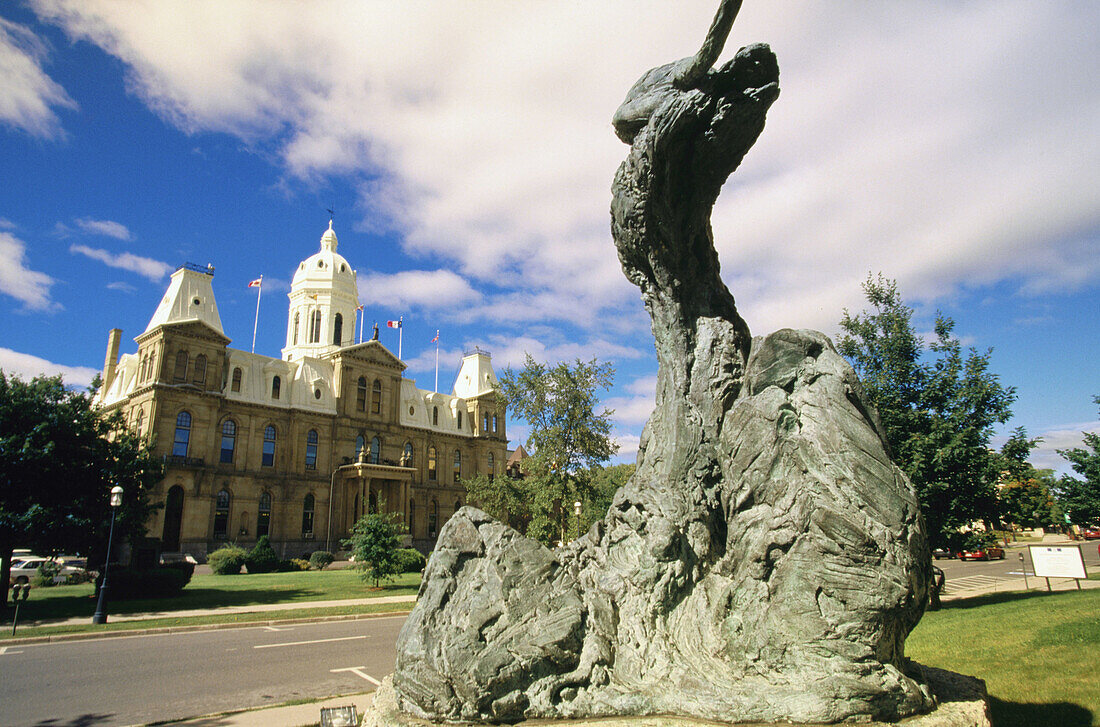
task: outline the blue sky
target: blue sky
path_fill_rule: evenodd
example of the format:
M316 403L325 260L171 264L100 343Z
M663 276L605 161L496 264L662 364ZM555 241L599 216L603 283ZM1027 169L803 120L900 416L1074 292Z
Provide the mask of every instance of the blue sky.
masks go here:
M0 3L0 368L27 376L61 371L70 382L86 382L102 365L108 328L122 327L125 352L148 322L172 269L184 262L216 265L214 284L223 323L235 347L249 349L256 303L247 281L265 276L256 351L277 356L285 338L288 281L298 261L315 252L333 206L341 252L357 270L367 323L405 316L404 356L421 387L433 384L436 328L441 331L440 388L449 388L462 351L477 345L492 351L497 369L521 363L525 351L544 361L597 357L616 365L616 387L606 395L625 462L633 459L640 429L652 406L656 365L645 311L616 261L607 222L611 178L626 150L611 133L610 116L634 80L649 68L695 52L717 3L607 2L347 3L102 2L95 0L34 0ZM1019 392L1012 423L1046 439L1032 461L1064 470L1053 449L1077 444L1082 430L1100 431L1092 396L1100 391L1100 86L1100 4L1073 2L953 2L848 4L793 2L746 2L724 57L746 42L769 41L779 58L782 90L759 142L726 186L714 212L714 231L726 279L754 335L789 326L836 332L842 309L862 310L860 283L872 271L894 277L927 331L937 308L954 319L966 344L993 350L992 369ZM383 329L382 340L396 352L396 334Z

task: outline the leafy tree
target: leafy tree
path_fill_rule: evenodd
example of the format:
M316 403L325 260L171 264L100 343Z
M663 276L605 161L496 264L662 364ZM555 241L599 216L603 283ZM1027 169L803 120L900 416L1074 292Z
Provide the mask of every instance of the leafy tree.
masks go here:
M583 505L580 525L578 534L582 534L588 530L594 522L603 518L611 505L615 492L627 482L636 469L636 464L628 463L594 468L589 473L593 498Z
M245 563L250 574L274 572L280 567L280 558L270 543L270 536L264 535L259 538L253 548L248 554Z
M1057 451L1070 465L1081 479L1066 475L1058 482L1056 490L1059 501L1073 523L1086 524L1100 521L1100 433L1084 432L1083 437L1085 446ZM1093 401L1100 406L1100 396L1093 396Z
M327 551L319 550L312 553L309 559L310 565L318 570L324 570L327 566L332 564L335 560L335 556Z
M530 484L526 479L517 479L507 476L497 475L491 478L483 472L473 477L462 480L466 489L468 501L495 518L522 532L526 532L530 517L528 491Z
M164 476L162 466L153 456L149 444L127 430L120 412L105 414L93 407L90 394L66 389L60 377L37 377L28 382L0 372L0 558L4 559L0 576L0 607L6 608L12 549L26 546L45 555L66 551L89 554L91 562L101 561L105 555L110 518L109 491L115 484L124 487L123 502L117 513L116 540L141 538L150 509L147 492Z
M342 542L342 546L351 550L355 560L355 566L364 580L372 580L377 588L382 581L390 579L401 572L401 559L398 552L401 547L401 537L405 532L400 513L371 512L363 516L357 521L352 529L350 537ZM379 509L384 511L384 505L380 504Z
M997 494L999 514L1005 522L1026 527L1045 527L1054 523L1054 502L1051 492L1053 478L1049 470L1044 471L1037 470L1027 461L1031 451L1042 439L1028 439L1024 427L1017 427L1002 447L1000 453L1000 463L1001 475Z
M960 342L953 334L954 321L937 313L933 341L927 346L912 326L913 310L903 304L895 282L880 275L866 280L862 287L872 310L854 316L844 310L838 349L855 368L880 415L894 459L914 483L927 524L932 548L949 545L957 529L978 519L993 520L996 516L995 484L1000 474L1000 456L988 448L994 425L1008 421L1016 389L1002 385L989 368L992 348L981 354L973 348L964 355Z
M571 521L576 521L572 504L579 500L584 507L595 499L590 470L605 463L618 449L610 438L612 410L597 412L598 401L597 390L611 388L615 371L609 363L599 363L595 358L588 362L578 360L572 365L564 362L551 366L538 363L528 353L522 370L506 369L500 380L502 397L514 416L527 422L530 427L527 445L532 454L522 465L526 476L522 486L524 515L527 519L526 533L547 543L568 540ZM488 498L491 507L515 502L514 492L502 492ZM495 478L501 487L509 487L504 478Z

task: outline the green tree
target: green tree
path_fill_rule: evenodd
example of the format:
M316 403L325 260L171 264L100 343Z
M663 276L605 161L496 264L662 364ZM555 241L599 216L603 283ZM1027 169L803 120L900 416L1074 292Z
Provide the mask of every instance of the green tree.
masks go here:
M117 484L124 488L123 502L117 514L115 542L142 537L149 512L148 492L163 476L163 467L153 456L149 445L126 428L121 413L105 414L93 407L90 394L66 389L60 377L37 377L28 382L0 371L0 558L4 559L0 576L0 603L6 608L12 549L25 546L43 554L71 551L88 554L92 563L104 558L110 517L109 489Z
M401 563L398 551L401 547L401 537L405 532L400 513L371 512L361 517L353 526L350 537L342 542L343 546L351 550L355 561L355 566L364 580L371 580L377 588L383 580L387 581L401 572ZM384 511L384 504L380 504L380 509Z
M574 502L580 501L583 507L595 500L595 492L591 480L591 468L603 465L618 449L610 438L612 410L596 411L599 401L597 390L611 388L615 371L609 363L576 361L573 365L564 362L551 366L538 363L528 353L522 370L506 369L500 380L501 395L512 414L529 425L530 433L526 444L532 455L522 464L526 475L523 484L527 534L548 544L569 539L571 520L575 526ZM509 501L512 494L504 493L495 500Z
M937 313L933 341L927 346L912 325L913 310L903 303L895 282L880 275L866 279L863 289L872 309L855 316L844 310L838 349L855 368L880 415L894 459L915 484L933 548L949 544L960 527L980 519L991 521L996 517L995 485L1000 475L1000 456L988 448L994 425L1009 420L1016 390L1002 385L989 367L992 348L981 354L973 348L964 355L961 344L953 334L954 321Z
M1046 527L1054 523L1054 502L1051 492L1052 476L1049 470L1043 471L1037 470L1027 461L1031 451L1041 442L1040 438L1028 439L1024 427L1017 427L1000 449L1000 466L1001 474L997 494L999 515L1004 522L1025 527Z
M466 489L468 501L495 518L522 532L526 532L530 517L527 480L498 475L491 478L483 472L473 477L462 480Z
M1077 524L1088 524L1100 521L1100 433L1083 432L1084 447L1071 448L1057 451L1061 456L1068 461L1080 479L1067 475L1062 477L1057 484L1056 492L1058 500L1071 521ZM1100 396L1093 396L1093 401L1100 406Z
M615 492L627 482L636 470L636 465L632 463L621 464L592 468L589 474L592 494L592 499L584 504L578 534L582 534L588 530L593 523L603 518L611 505Z

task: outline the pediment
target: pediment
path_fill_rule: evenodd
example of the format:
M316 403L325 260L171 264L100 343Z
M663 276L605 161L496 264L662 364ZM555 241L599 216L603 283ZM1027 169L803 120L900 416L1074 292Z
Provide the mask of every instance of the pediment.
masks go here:
M341 349L332 358L352 359L356 361L387 368L395 369L400 372L405 370L406 366L402 361L395 356L378 341L373 340Z
M228 345L232 340L225 336L206 323L198 320L165 323L160 325L136 338L138 342L156 331L161 330L166 334L185 336L213 342L222 345Z

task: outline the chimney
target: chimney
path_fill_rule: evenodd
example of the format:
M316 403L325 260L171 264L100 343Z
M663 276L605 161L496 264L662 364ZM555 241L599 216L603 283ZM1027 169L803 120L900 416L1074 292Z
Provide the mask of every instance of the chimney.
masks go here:
M104 391L109 388L115 375L117 364L122 331L121 329L114 328L109 331L107 351L104 366L103 373L102 390Z

